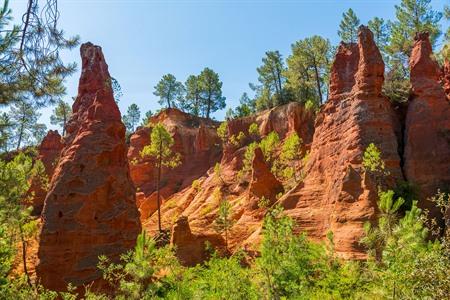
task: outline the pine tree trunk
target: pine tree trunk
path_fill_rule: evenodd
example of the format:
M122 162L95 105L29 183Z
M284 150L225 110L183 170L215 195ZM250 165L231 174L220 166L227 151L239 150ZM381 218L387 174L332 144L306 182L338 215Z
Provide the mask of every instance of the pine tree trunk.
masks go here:
M158 220L158 228L160 233L162 232L161 221L161 217L160 198L160 180L161 176L162 158L162 139L159 146L159 160L158 167L157 186L157 200Z

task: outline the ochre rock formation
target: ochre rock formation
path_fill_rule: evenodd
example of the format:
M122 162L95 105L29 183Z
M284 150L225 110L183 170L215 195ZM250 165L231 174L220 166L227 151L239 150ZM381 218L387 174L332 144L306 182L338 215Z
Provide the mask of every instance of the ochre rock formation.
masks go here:
M78 287L94 281L94 287L102 285L100 272L97 268L98 256L105 255L114 260L118 259L119 255L133 247L137 236L141 230L135 199L135 191L130 177L125 139L125 128L121 120L120 112L114 100L107 66L100 47L87 43L81 46L82 70L79 82L78 95L73 105L73 114L67 125L67 134L64 139L64 146L51 183L42 214L43 224L38 252L39 262L36 269L39 280L47 288L55 290L65 290L69 282Z
M450 101L450 60L447 60L447 58L444 62L442 78L442 81L447 98L448 101Z
M60 134L55 130L50 130L44 138L38 148L38 153L37 160L42 161L45 169L45 173L49 182L52 177L61 151L63 147ZM32 215L39 215L42 210L47 192L42 186L41 181L37 182L33 181L30 190L34 193L32 205L33 207Z
M436 210L426 199L436 193L439 188L444 191L450 189L450 105L440 81L440 68L432 56L432 49L427 32L416 35L414 46L410 58L410 65L412 94L407 113L405 128L405 152L404 157L405 161L404 168L406 179L419 188L419 205L432 210L432 216L436 216Z
M362 158L364 150L370 143L374 143L381 151L388 170L393 179L402 179L396 132L399 131L395 114L388 99L381 94L384 66L381 55L374 42L373 35L367 27L361 26L358 35L358 44L340 44L331 71L330 98L320 111L316 119L316 127L304 181L281 198L280 203L286 208L286 213L294 219L297 226L297 231L305 231L314 239L324 239L329 231L333 232L336 253L345 258L365 258L364 250L359 242L363 235L363 224L375 218L377 207L377 184L370 174L366 174L362 166Z
M162 205L162 228L173 228L172 242L177 248L177 254L184 264L191 265L197 263L205 254L202 244L207 241L224 250L224 232L218 233L215 226L220 201L228 201L231 205L231 218L234 224L228 234L228 251L232 252L242 248L250 252L258 249L262 221L268 208L260 208L258 203L262 196L269 200L269 204L276 201L276 195L283 190L282 186L271 173L265 162L261 152L257 150L252 165L252 170L242 178L237 177L242 167L242 160L247 145L254 139L248 136L248 128L252 123L256 123L262 136L273 130L278 133L282 142L291 133L295 130L305 143L305 150L309 149L314 131L314 114L308 111L299 103L292 103L264 111L252 116L228 121L228 136L237 135L243 131L247 136L243 145L236 147L224 146L223 155L220 163L219 174L211 168L193 184L170 196ZM151 233L156 233L157 227L157 218L155 213L144 220L144 228ZM192 255L193 261L188 260Z
M224 245L224 239L218 234L214 234L206 235L201 233L197 234L193 234L190 229L189 221L187 216L180 216L173 226L171 233L171 244L176 245L176 254L181 263L186 266L193 266L204 261L209 257L210 251L207 247L207 241L213 249L220 250Z
M173 169L169 169L163 168L161 183L161 194L163 201L177 192L191 185L194 180L204 175L208 169L220 160L221 153L220 140L217 135L216 130L218 123L204 118L196 117L174 108L172 109L167 109L152 117L148 126L141 127L130 137L130 146L128 154L131 176L137 189L137 200L142 219L146 219L157 210L156 199L156 171L152 159L148 157L142 158L140 153L146 145L150 144L151 126L161 122L172 135L174 139L174 146L172 150L181 154L181 165Z
M264 156L260 148L258 146L255 150L254 156L252 162L252 175L249 187L249 191L251 195L258 199L264 198L272 204L275 200L277 195L278 194L283 192L283 186L282 185L271 172L266 162L265 161ZM254 202L249 208L254 209L258 208L258 202Z

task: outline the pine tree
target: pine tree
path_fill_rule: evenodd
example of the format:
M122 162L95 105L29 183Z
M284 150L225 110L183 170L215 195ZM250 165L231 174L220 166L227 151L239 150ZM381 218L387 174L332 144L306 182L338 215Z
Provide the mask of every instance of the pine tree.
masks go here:
M182 83L176 80L175 76L171 74L165 74L162 78L154 88L154 95L160 98L158 102L159 104L168 108L176 107L181 105L179 104L183 102L184 92L184 87Z
M177 167L180 163L180 153L173 152L172 148L174 144L174 139L166 129L163 124L159 123L153 127L150 136L151 145L146 145L141 152L141 156L144 157L149 156L153 158L155 162L155 168L157 171L156 185L157 193L158 221L158 226L159 232L162 232L161 221L160 196L160 192L161 172L163 167L169 168L173 168Z
M225 103L226 98L222 94L222 82L220 81L218 73L209 68L205 68L199 76L199 84L201 91L202 108L203 116L209 119L212 112L225 108L226 104Z
M287 103L288 100L284 85L285 85L286 79L284 75L285 69L284 61L279 51L267 51L262 60L263 64L257 68L259 85L250 84L250 88L256 92L256 106L258 110L270 108L278 105Z
M303 103L311 99L318 107L324 100L324 95L328 90L327 86L332 53L331 43L326 39L319 36L314 36L298 41L292 45L292 54L287 60L288 67L286 74L288 81L287 85Z
M128 107L127 112L123 117L123 121L127 129L127 131L131 133L134 132L135 126L139 124L140 116L140 111L139 107L135 104L133 103Z
M349 43L354 43L358 40L357 39L358 28L360 24L360 21L354 12L350 7L349 10L342 15L343 18L339 26L338 34L344 42Z
M146 112L142 121L141 126L148 126L150 121L150 118L154 115L152 111L150 110Z
M385 53L386 49L385 49L388 43L390 34L390 24L389 22L385 22L385 19L376 17L374 18L368 22L368 27L372 32L374 36L374 40L377 46L382 53Z
M217 218L215 220L215 229L219 232L224 232L225 234L225 245L227 251L228 249L228 241L229 231L233 224L233 222L231 218L232 209L231 205L227 200L223 199L221 199L222 196L220 191L218 187L217 197L220 199L216 199L219 201L219 206Z
M442 13L437 11L432 10L431 4L431 0L402 0L400 4L395 6L396 12L396 20L392 24L392 31L389 43L388 51L393 55L398 52L407 57L403 59L404 64L407 65L407 58L410 54L412 49L415 34L419 32L425 31L429 32L432 45L434 45L441 34L439 22L442 17Z
M4 152L8 152L12 136L12 132L13 124L11 120L9 115L5 112L3 112L0 116L0 151Z
M190 75L187 79L185 83L186 93L184 104L184 110L196 116L199 116L202 103L201 99L202 93L200 81L200 76Z
M72 110L70 106L65 102L61 100L59 100L57 105L53 111L53 113L50 117L50 123L53 125L58 125L62 127L62 133L63 137L65 135L65 131L66 125L72 113Z
M14 138L16 145L16 150L19 150L24 144L28 144L33 142L33 137L42 128L42 124L38 124L37 121L41 114L37 112L35 106L33 106L29 100L22 99L22 100L15 102L11 107L9 114L11 121L13 125L14 134ZM34 140L36 142L37 139Z

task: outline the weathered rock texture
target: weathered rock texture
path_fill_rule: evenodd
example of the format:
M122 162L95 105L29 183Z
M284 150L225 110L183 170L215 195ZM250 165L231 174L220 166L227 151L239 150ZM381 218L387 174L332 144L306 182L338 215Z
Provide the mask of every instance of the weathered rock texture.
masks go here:
M362 156L365 149L370 143L374 143L381 151L388 171L394 179L402 179L396 132L399 131L395 114L388 100L381 93L383 81L384 65L382 58L374 42L372 33L365 27L361 25L358 36L358 44L340 44L331 71L330 99L322 108L316 119L316 127L304 181L285 195L279 202L285 207L287 214L294 218L298 231L305 231L314 239L323 239L329 231L333 231L336 252L346 258L361 258L366 255L359 242L363 234L363 224L376 216L377 188L374 178L364 172L362 165Z
M38 253L39 261L37 268L37 275L46 288L57 290L64 290L69 282L78 287L93 281L101 285L101 274L97 269L98 255L106 255L114 259L134 246L135 240L141 229L138 212L135 201L135 192L129 173L125 140L125 129L122 123L119 110L114 100L110 82L110 76L100 47L87 43L81 46L82 72L79 83L78 95L73 105L73 114L66 127L67 132L62 153L51 182L49 193L46 198L42 216L43 222Z
M431 210L434 217L436 211L427 198L435 194L439 188L444 191L450 189L450 105L440 81L440 70L437 62L433 59L430 41L427 33L416 34L414 46L410 59L410 64L412 95L408 108L405 127L405 163L404 167L405 175L408 181L418 186L419 190L420 205Z
M41 143L38 149L38 155L37 159L43 163L48 181L50 181L52 177L61 151L63 147L60 134L55 130L50 130L44 138ZM32 205L33 207L33 215L39 215L42 210L47 192L43 187L41 181L37 182L33 181L30 190L34 193Z
M161 195L163 201L177 192L191 185L192 181L204 175L208 169L220 160L221 153L220 140L217 135L216 130L218 123L210 120L193 116L176 109L167 109L150 119L149 127L141 127L131 136L128 154L131 176L137 189L137 200L142 219L146 219L157 210L156 195L156 171L153 160L150 157L142 158L140 153L144 147L150 143L151 125L158 123L162 123L172 135L175 142L173 150L181 155L181 165L173 169L169 169L163 168L161 183Z
M246 146L254 139L248 135L248 129L252 123L256 123L262 136L266 135L273 130L279 134L281 140L294 131L301 137L305 145L305 150L309 149L314 131L314 114L308 111L299 103L291 103L249 117L228 121L228 135L238 135L242 130L247 136L242 145L238 146L225 146L221 161L219 175L211 168L193 184L167 198L162 207L162 220L163 228L173 228L172 243L177 246L177 254L184 264L191 265L200 261L206 255L203 244L207 241L220 249L225 249L225 234L217 232L215 224L220 201L228 201L232 206L231 218L234 224L228 234L228 252L243 248L250 252L258 249L262 221L267 209L259 207L258 203L262 196L268 199L272 203L276 201L275 195L284 189L276 178L272 175L262 156L261 152L257 150L252 165L252 171L238 179L238 174L242 167L242 161ZM144 227L152 233L157 230L157 218L154 212L150 217L144 220Z
M445 60L443 68L442 81L447 98L448 101L450 101L450 62L449 60Z

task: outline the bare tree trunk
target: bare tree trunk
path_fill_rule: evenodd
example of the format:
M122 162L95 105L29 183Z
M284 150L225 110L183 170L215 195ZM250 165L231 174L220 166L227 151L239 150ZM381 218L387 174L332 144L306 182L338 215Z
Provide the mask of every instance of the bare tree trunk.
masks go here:
M24 272L26 276L27 282L30 287L32 287L32 285L28 271L26 259L26 242L24 238L23 232L22 225L19 224L20 235L22 246L22 256Z
M158 167L157 186L157 200L158 218L158 228L160 233L162 232L161 221L161 217L160 198L160 180L161 176L162 158L162 139L159 146L159 163Z
M318 69L316 64L314 63L315 76L316 78L317 89L319 97L320 104L322 104L323 99L322 94L320 83L320 79Z

